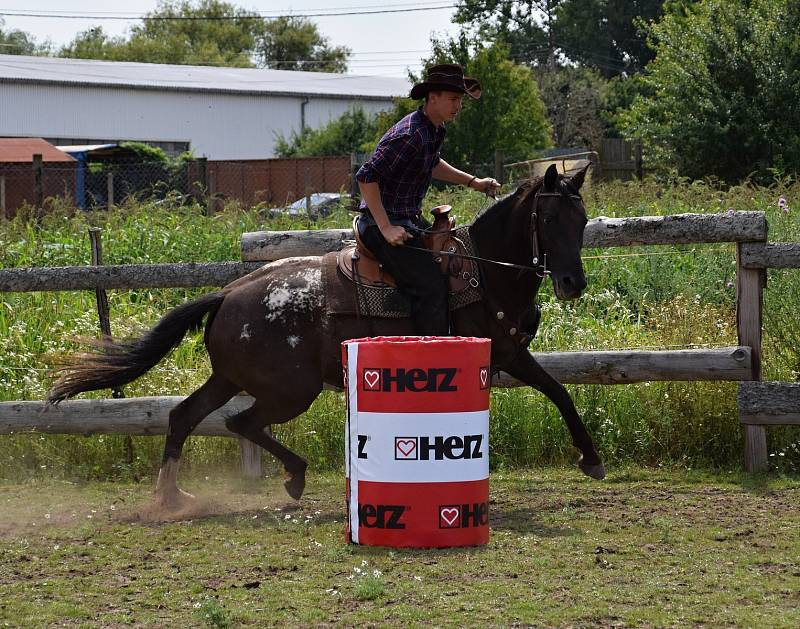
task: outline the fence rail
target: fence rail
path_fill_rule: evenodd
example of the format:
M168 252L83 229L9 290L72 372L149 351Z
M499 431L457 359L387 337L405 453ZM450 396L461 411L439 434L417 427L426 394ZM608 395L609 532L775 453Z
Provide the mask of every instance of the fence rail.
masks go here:
M800 425L800 383L770 382L743 382L739 384L738 399L741 423L749 425L787 425L791 424Z
M787 398L787 410L778 415L769 412L770 393L779 389L759 388L760 380L762 301L765 268L800 268L800 244L766 244L767 222L763 212L730 212L716 215L684 214L664 217L600 218L590 221L584 237L584 247L609 247L726 242L737 243L737 323L739 347L672 351L558 352L533 354L543 366L562 382L580 384L615 384L663 380L740 380L741 421L745 432L745 466L750 472L767 468L765 424L795 423L800 414L800 398ZM222 285L269 260L301 255L320 255L340 248L344 240L352 238L351 229L292 232L255 232L242 235L242 262L190 265L123 265L116 267L66 267L58 269L15 269L0 271L0 291L164 287ZM59 407L63 417L35 402L0 402L0 433L25 429L59 432L135 431L127 434L161 434L166 430L168 409L182 397L121 400L86 400L66 402ZM224 429L224 408L216 419L204 421L198 434ZM520 385L509 376L500 375L498 386ZM243 460L253 460L253 450L244 450ZM234 402L246 404L244 396Z
M625 218L611 218L601 217L590 220L585 229L583 248L603 248L642 245L666 245L708 243L762 241L767 239L767 222L763 212L737 212L718 214L682 214L667 216L652 216ZM340 249L345 241L352 240L354 236L351 229L327 229L299 231L264 231L244 233L241 239L242 259L246 261L266 261L295 256L320 255Z
M17 269L0 269L0 292L62 291L108 289L179 288L222 286L259 268L264 263L252 262L220 262L215 263L133 264L125 265L54 267L40 267Z

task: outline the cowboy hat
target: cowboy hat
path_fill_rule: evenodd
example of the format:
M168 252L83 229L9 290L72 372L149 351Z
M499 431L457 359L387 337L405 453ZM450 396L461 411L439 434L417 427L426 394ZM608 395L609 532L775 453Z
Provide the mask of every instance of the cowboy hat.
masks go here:
M481 92L481 86L479 81L473 78L464 76L463 68L457 64L441 64L428 67L426 80L413 86L410 93L411 99L422 99L429 91L450 91L463 93L476 100L480 98Z

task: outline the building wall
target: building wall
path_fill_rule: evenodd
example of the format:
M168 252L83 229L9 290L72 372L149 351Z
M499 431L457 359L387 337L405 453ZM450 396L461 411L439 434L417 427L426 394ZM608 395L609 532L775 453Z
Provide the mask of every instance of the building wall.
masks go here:
M195 155L217 160L256 159L273 157L276 134L289 138L291 131L300 129L302 96L245 95L204 92L185 92L55 85L2 83L0 87L0 136L11 137L99 138L121 140L172 142L188 142ZM359 100L311 96L305 110L305 125L316 128L338 117ZM391 108L391 100L369 100L360 101L361 106L370 113Z

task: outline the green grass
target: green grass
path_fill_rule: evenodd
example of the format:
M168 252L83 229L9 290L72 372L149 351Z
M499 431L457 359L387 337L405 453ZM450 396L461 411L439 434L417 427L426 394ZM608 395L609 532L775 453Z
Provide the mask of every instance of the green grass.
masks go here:
M735 345L735 254L733 244L586 250L589 287L581 301L557 302L547 284L540 293L543 316L540 331L532 346L535 351L629 348L652 348ZM89 264L89 226L103 226L105 263L237 260L240 235L248 230L312 228L308 221L272 216L264 209L244 210L231 203L217 216L207 217L201 207L181 207L168 201L162 204L132 203L110 212L77 213L54 204L53 212L37 220L25 216L0 224L0 264L1 268ZM739 467L743 448L733 383L653 383L618 386L569 386L576 404L607 462L729 469ZM48 387L47 371L55 357L77 348L76 337L98 335L94 295L88 292L3 294L0 298L0 399L42 399ZM585 199L590 216L628 216L760 209L767 213L772 241L800 241L800 183L784 180L769 188L741 186L721 191L703 182L666 184L650 181L596 185L586 190ZM89 437L14 435L0 437L0 478L20 480L38 476L72 479L130 479L151 475L159 463L162 438ZM520 389L494 392L492 400L493 468L569 463L575 457L565 427L555 408L536 392ZM770 271L765 298L764 379L798 380L800 365L800 271ZM319 470L341 469L344 407L341 395L326 393L300 418L277 429L278 436ZM143 378L125 388L126 396L186 394L206 380L210 367L200 334L187 338L174 353ZM149 326L172 307L205 292L201 290L155 289L109 292L113 335L127 336ZM235 441L216 438L193 438L186 449L186 465L197 473L236 465L238 457ZM768 445L774 469L787 472L800 471L800 434L796 427L768 429ZM460 222L466 222L486 204L481 195L448 189L431 193L425 205L451 203ZM342 209L319 222L316 227L348 227L352 215ZM788 200L790 212L779 211L777 201L782 196Z
M0 626L35 626L256 626L361 625L508 626L514 624L554 627L797 627L800 623L800 514L800 483L795 479L629 467L613 471L604 483L593 482L566 468L495 473L491 478L490 541L486 547L421 551L355 546L345 544L343 482L340 474L311 475L306 496L298 503L287 499L277 479L268 479L256 488L222 477L191 477L185 484L206 505L188 520L163 522L138 519L151 490L150 484L105 483L73 484L53 480L0 485Z

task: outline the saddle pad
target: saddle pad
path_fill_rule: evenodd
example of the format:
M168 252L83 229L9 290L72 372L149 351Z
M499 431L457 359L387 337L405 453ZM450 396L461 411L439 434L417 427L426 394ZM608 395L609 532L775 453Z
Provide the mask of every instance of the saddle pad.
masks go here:
M394 288L386 288L357 285L345 277L338 268L337 261L338 252L332 252L323 256L323 277L326 299L327 315L349 315L354 316L360 312L360 316L370 316L380 318L406 318L410 316L410 310L408 300ZM482 300L481 292L476 288L468 285L465 289L449 295L450 309L454 310ZM456 236L464 242L467 254L475 255L466 225L456 230Z

